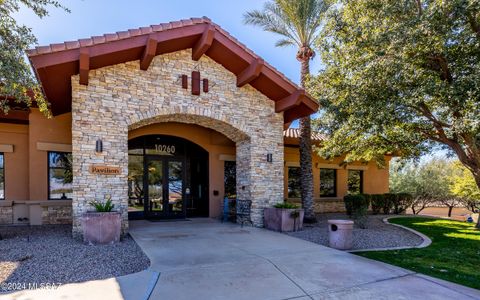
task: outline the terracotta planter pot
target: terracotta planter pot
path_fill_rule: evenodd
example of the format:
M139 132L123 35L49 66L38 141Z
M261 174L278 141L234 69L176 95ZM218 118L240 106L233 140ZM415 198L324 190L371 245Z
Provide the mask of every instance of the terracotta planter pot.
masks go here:
M296 231L303 228L304 210L302 209L294 209L272 208L264 208L264 224L267 229L283 232ZM291 214L298 211L299 215L296 219Z
M84 242L91 244L106 244L115 243L120 241L121 223L121 216L120 212L88 212L83 215L82 220L83 233L84 237Z

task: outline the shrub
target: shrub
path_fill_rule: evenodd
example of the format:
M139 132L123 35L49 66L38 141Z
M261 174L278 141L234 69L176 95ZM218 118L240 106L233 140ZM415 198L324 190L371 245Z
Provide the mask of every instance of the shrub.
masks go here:
M354 195L348 195L344 196L345 207L349 216L352 216L356 224L361 228L366 228L368 218L367 216L369 204L369 197L361 194Z
M384 196L383 207L383 213L386 214L390 214L392 210L394 203L396 200L397 194L389 193L387 193L382 196Z
M373 214L379 214L384 207L385 198L383 194L374 194L370 196L370 200Z
M358 195L345 195L344 198L344 203L346 211L346 214L350 217L352 216L353 208L353 203L354 199L357 199L354 197Z
M110 212L113 210L114 206L110 198L105 201L106 202L92 201L88 203L95 208L96 212Z
M400 214L404 212L409 207L410 207L414 200L413 196L411 194L405 193L397 193L393 203L393 213L396 214Z
M298 209L299 207L299 205L292 203L284 202L282 203L278 203L274 205L275 208L288 209Z
M373 195L369 194L361 194L369 204L370 205L372 198Z

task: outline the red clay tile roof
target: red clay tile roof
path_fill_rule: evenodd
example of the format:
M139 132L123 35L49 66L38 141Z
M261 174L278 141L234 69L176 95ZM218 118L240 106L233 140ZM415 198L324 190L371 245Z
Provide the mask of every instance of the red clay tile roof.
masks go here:
M300 129L298 128L289 128L286 130L284 130L283 134L285 138L291 138L298 139L300 136ZM311 136L312 140L315 141L323 141L326 139L325 136L318 132L316 132L312 131Z
M70 77L79 73L79 54L81 49L88 48L90 61L89 68L94 69L118 63L140 59L149 37L154 37L158 42L157 49L155 55L159 55L193 47L207 29L213 27L215 33L213 42L205 54L213 59L238 76L243 70L261 58L207 17L194 18L134 29L73 41L37 47L27 51L28 56L47 97L52 104L52 111L54 115L66 112L71 110L71 88ZM248 83L275 102L288 98L287 105L281 104L284 111L285 123L310 114L318 110L318 103L309 95L301 93L301 88L291 81L271 65L265 62L260 74Z

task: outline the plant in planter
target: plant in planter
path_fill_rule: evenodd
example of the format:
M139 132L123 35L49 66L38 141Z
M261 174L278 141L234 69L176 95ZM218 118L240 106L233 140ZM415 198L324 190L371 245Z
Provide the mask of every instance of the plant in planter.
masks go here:
M281 232L296 231L303 227L304 210L299 208L299 206L295 204L285 202L283 203L278 203L273 207L264 209L264 216L265 228Z
M115 243L120 241L121 223L121 214L117 211L113 211L114 205L109 196L105 202L93 201L89 202L90 205L95 208L95 211L89 211L83 214L82 221L84 242L91 244L106 244Z

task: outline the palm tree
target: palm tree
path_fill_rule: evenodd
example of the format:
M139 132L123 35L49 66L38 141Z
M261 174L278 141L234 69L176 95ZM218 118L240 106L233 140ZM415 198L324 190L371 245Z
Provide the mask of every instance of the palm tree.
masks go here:
M321 0L273 0L264 4L263 11L255 10L248 12L244 15L244 23L261 27L265 31L276 33L282 37L275 44L277 47L296 46L298 49L296 56L297 60L301 62L301 75L300 80L302 88L305 88L306 80L310 73L310 61L316 55L313 46L318 36L320 30L322 17L328 6ZM316 222L313 206L313 184L312 161L311 124L310 116L300 119L300 155L301 177L301 193L302 205L305 210L305 221Z

